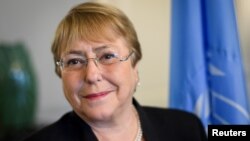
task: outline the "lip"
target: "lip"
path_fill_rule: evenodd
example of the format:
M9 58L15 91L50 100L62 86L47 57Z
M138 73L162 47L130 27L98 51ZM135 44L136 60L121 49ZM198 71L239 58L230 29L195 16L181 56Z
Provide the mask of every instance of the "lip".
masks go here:
M91 100L93 100L105 97L106 96L113 91L103 91L101 92L95 93L91 93L85 96L83 96L83 98Z

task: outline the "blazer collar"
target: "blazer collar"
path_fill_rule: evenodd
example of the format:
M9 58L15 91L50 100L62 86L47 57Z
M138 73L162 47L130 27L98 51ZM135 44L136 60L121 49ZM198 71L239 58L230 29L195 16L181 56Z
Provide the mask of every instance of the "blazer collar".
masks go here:
M139 115L139 117L140 119L143 132L143 136L146 141L158 141L157 129L148 118L147 114L144 110L142 106L137 102L135 98L133 98L133 104L135 107Z

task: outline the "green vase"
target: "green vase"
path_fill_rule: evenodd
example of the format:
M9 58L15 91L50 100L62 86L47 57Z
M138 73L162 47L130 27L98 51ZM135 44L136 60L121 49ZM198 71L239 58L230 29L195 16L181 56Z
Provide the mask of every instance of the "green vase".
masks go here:
M7 134L12 134L19 131L24 130L33 126L35 118L36 113L35 113L37 105L37 83L35 75L30 57L28 52L23 44L19 43L17 44L0 44L0 132L0 136L4 137Z

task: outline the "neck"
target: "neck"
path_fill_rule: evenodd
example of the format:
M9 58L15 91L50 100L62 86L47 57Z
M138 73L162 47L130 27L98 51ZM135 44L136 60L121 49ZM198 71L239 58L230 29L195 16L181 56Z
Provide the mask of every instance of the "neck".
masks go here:
M140 128L139 118L135 109L132 105L129 111L122 114L108 121L102 122L98 122L94 124L90 124L91 127L96 136L97 136L98 140L103 141L118 141L116 140L123 141L121 140L128 141L134 141L135 139L139 135L140 137L140 133L138 133Z

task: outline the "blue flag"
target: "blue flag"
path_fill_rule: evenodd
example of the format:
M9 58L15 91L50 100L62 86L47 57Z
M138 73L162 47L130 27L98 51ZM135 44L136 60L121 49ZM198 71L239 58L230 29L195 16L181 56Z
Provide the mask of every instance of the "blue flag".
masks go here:
M244 77L243 67L241 57L234 6L233 0L172 0L172 7L171 55L170 86L170 107L185 110L194 113L200 117L205 127L209 124L249 124L250 122L247 99L247 95Z

